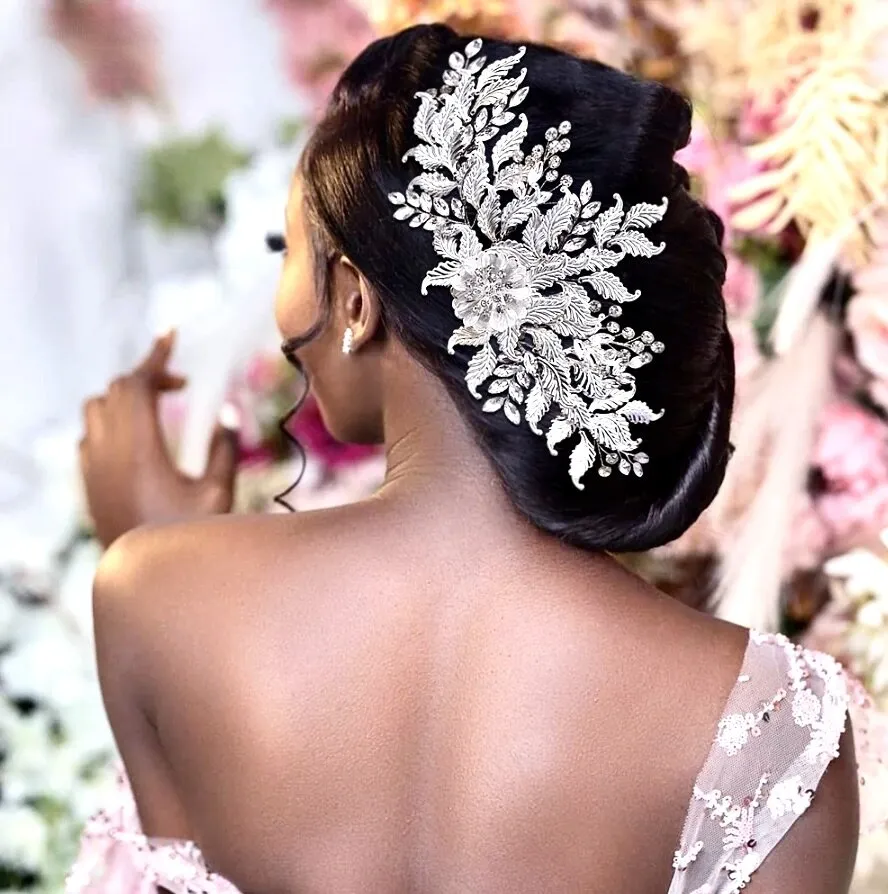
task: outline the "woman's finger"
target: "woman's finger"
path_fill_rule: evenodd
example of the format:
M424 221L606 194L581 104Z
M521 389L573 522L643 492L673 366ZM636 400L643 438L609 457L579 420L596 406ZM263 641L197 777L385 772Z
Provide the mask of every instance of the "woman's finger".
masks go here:
M103 410L105 399L104 397L97 396L87 400L83 406L83 412L84 424L87 436L98 428Z
M171 354L175 339L175 331L171 331L156 339L149 353L133 372L147 378L152 379L165 372Z
M183 376L167 372L165 372L154 379L154 385L157 391L162 392L172 392L182 390L187 384L187 379Z

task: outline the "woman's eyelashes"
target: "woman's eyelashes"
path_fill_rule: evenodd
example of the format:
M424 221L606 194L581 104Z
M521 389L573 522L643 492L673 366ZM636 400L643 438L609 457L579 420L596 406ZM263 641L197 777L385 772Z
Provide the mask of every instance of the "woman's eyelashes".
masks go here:
M286 238L281 233L268 233L265 238L266 245L270 252L286 254L287 248Z

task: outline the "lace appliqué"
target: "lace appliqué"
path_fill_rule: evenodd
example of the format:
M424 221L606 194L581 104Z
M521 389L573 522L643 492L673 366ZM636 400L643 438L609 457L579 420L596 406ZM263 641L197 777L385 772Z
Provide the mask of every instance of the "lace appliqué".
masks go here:
M710 792L704 792L695 786L693 799L703 801L712 820L718 821L722 829L726 830L723 839L724 850L731 851L743 847L749 850L754 849L757 843L753 836L755 813L761 803L763 792L770 776L764 773L754 794L744 799L741 805L734 804L733 799L717 789Z
M820 703L820 713L814 717L810 707L810 691L805 688L798 695L805 691L805 701L796 714L794 703L794 716L798 725L810 727L812 736L811 741L804 755L809 762L826 764L839 756L839 742L844 731L849 704L849 695L847 681L841 666L834 658L822 653L807 653L809 663L817 675L825 684L825 691Z
M762 703L761 709L756 713L736 713L728 715L720 721L716 738L718 745L730 756L736 755L749 740L750 736L757 737L761 735L761 723L770 721L771 714L775 709L787 696L786 690L780 689L771 700Z
M814 792L809 789L803 791L801 779L798 775L775 784L768 798L766 806L773 818L779 818L790 812L799 817L810 806Z
M675 871L668 894L736 894L746 888L753 875L796 820L810 807L818 784L830 761L838 755L849 704L848 682L840 664L828 656L804 650L783 636L752 633L741 670L719 723L712 748L695 785L683 835L673 863Z

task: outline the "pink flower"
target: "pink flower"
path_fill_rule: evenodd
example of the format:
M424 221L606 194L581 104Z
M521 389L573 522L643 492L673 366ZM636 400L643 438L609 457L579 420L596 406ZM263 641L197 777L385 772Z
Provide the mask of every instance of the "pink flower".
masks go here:
M294 84L305 92L318 108L324 105L342 72L352 60L375 36L366 15L347 0L265 0L265 4L278 21L282 35L287 69Z
M289 371L282 356L277 353L272 355L265 353L260 353L251 359L244 374L244 381L248 389L257 393L269 393L279 387Z
M611 66L624 67L629 60L635 47L635 42L629 32L627 10L622 3L602 3L595 0L574 0L563 5L564 9L546 10L546 18L542 42L552 44L582 57L595 59Z
M251 451L259 449L263 446L264 434L260 409L263 396L250 391L242 382L235 381L232 385L227 396L228 402L236 408L240 423L238 431L239 442L243 451Z
M838 542L844 541L870 530L880 530L888 525L888 428L875 416L848 402L839 402L829 407L824 415L814 450L813 463L823 473L826 491L816 497L816 508Z
M775 133L784 109L784 102L782 93L768 97L756 96L748 99L741 112L738 124L738 130L741 140L745 143L750 143L763 141Z
M819 497L816 502L817 510L831 531L835 539L840 543L862 536L865 532L882 529L888 525L888 483L882 483L877 486L862 492L827 493Z
M676 153L675 159L691 173L697 175L702 175L714 164L715 154L714 146L708 129L695 122L691 132L691 137L688 145Z
M49 25L52 33L81 64L89 91L97 98L120 102L137 96L156 100L160 89L155 35L149 19L128 0L52 0L48 8Z
M848 325L854 338L857 356L862 366L878 380L888 380L888 281L884 291L869 290L854 297L848 307Z
M728 323L730 332L734 347L734 359L738 389L760 366L762 358L754 328L749 318L731 318Z
M821 514L808 497L804 496L789 532L787 547L784 559L784 565L787 577L798 570L810 570L819 567L827 553L831 538L831 530Z
M329 468L333 469L354 464L379 452L376 446L345 444L335 440L326 429L318 405L313 398L309 397L295 419L289 423L288 430L310 454L318 458Z
M836 600L831 600L815 618L804 634L802 643L806 648L829 653L843 662L847 666L850 662L850 656L846 654L847 650L851 624L848 607L839 604Z
M689 145L676 154L676 159L703 182L703 198L707 205L721 217L725 225L725 244L729 247L734 239L730 220L737 206L730 198L730 189L744 181L758 171L758 165L750 160L741 145L727 141L717 142L712 139L711 134L698 122L694 123Z
M875 402L888 412L888 380L875 380L870 386L870 395Z
M517 23L518 29L522 35L527 35L537 40L541 40L547 16L550 12L545 3L540 0L512 0L511 7Z
M729 315L745 316L754 312L757 308L761 294L761 280L758 271L753 267L742 260L731 251L726 251L727 265L726 278L723 290L723 294Z
M239 442L238 463L240 468L248 467L251 468L267 468L273 465L277 459L275 453L268 447L260 445L255 445L251 446L245 445Z
M822 419L814 451L813 462L822 472L829 488L861 493L888 480L888 429L876 416L849 402L837 402L828 407Z

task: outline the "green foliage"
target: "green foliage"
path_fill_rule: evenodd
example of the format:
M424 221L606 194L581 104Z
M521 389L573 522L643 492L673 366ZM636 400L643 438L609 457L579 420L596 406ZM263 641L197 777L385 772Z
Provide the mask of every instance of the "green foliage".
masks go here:
M218 130L211 130L201 137L177 139L156 148L148 154L139 191L139 205L141 210L155 219L164 229L197 228L213 230L223 223L225 214L224 191L225 183L230 174L248 163L250 156L229 143Z
M21 891L32 889L37 883L38 877L32 873L21 871L17 871L6 867L0 866L0 891Z
M278 125L276 135L277 141L280 146L290 146L296 143L302 135L305 125L304 120L299 118L284 118Z
M757 269L762 281L762 299L754 323L757 338L760 350L766 354L770 353L769 337L779 311L781 295L777 286L790 270L791 262L786 258L779 245L772 241L765 241L752 238L746 238L739 241L735 249L740 258Z

